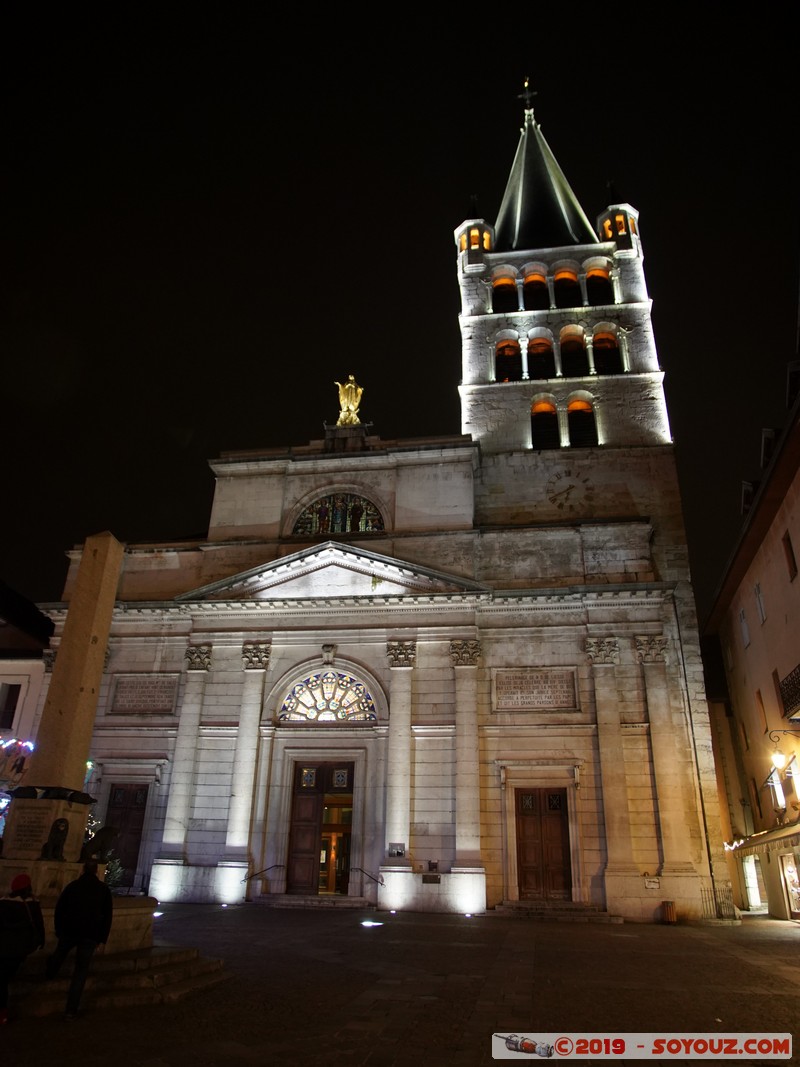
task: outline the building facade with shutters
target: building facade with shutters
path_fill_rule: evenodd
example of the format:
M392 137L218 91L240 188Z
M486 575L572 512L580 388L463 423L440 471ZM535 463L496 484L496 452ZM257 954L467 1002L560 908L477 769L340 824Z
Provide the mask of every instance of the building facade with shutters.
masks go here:
M216 484L207 539L198 542L127 545L94 735L92 791L104 822L120 829L119 850L130 884L167 901L233 901L287 895L347 897L389 908L475 912L505 904L606 911L634 921L657 921L667 899L684 920L728 915L730 894L722 849L710 732L679 493L660 368L653 336L638 215L629 204L612 204L592 228L558 166L529 107L497 223L469 218L455 232L462 338L461 435L382 441L344 404L322 440L280 450L228 453L212 463ZM80 555L76 549L57 625L56 647Z
M745 911L766 908L775 918L800 919L800 701L800 581L797 568L800 550L800 401L795 399L787 414L787 425L777 442L747 511L741 534L722 579L704 631L708 640L718 642L721 668L717 684L710 683L709 692L726 851L736 905Z

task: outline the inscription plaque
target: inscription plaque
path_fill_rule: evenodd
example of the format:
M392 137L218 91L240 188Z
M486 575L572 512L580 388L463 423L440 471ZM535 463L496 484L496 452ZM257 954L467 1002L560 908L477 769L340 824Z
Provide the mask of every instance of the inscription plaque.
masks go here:
M115 714L172 714L174 709L178 682L178 675L156 674L138 674L136 675L117 676L110 711Z
M495 710L564 710L577 710L575 671L549 668L518 668L514 669L498 669L495 674Z

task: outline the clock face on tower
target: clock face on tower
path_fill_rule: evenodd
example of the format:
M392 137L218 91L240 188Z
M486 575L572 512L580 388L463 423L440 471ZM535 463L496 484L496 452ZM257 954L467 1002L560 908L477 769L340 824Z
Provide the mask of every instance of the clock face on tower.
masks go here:
M594 498L594 487L589 476L569 467L556 471L551 475L546 484L546 495L548 500L560 510L571 513L592 506Z

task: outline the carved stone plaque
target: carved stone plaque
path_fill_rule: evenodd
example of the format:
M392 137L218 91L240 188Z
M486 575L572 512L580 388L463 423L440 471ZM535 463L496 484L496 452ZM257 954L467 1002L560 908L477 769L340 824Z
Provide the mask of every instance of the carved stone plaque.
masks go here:
M495 710L577 710L575 671L569 669L547 668L517 668L513 669L498 669L495 673Z
M117 675L110 710L113 714L128 714L171 715L174 710L178 681L178 675L162 674Z

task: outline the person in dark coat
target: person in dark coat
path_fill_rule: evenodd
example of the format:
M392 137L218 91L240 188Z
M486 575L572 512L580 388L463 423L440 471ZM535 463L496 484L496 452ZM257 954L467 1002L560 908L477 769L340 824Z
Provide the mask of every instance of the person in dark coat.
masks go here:
M113 907L111 891L97 876L98 863L93 860L84 863L82 875L64 888L56 904L54 916L55 930L58 941L55 952L48 959L46 971L48 979L56 978L66 957L74 947L76 951L74 971L68 992L65 1013L68 1018L76 1018L81 997L93 955L98 946L106 944L111 928Z
M11 881L10 895L0 898L0 1026L8 1022L8 1001L10 981L24 960L30 953L43 947L45 942L45 930L40 904L33 895L31 879L26 873L20 873Z

